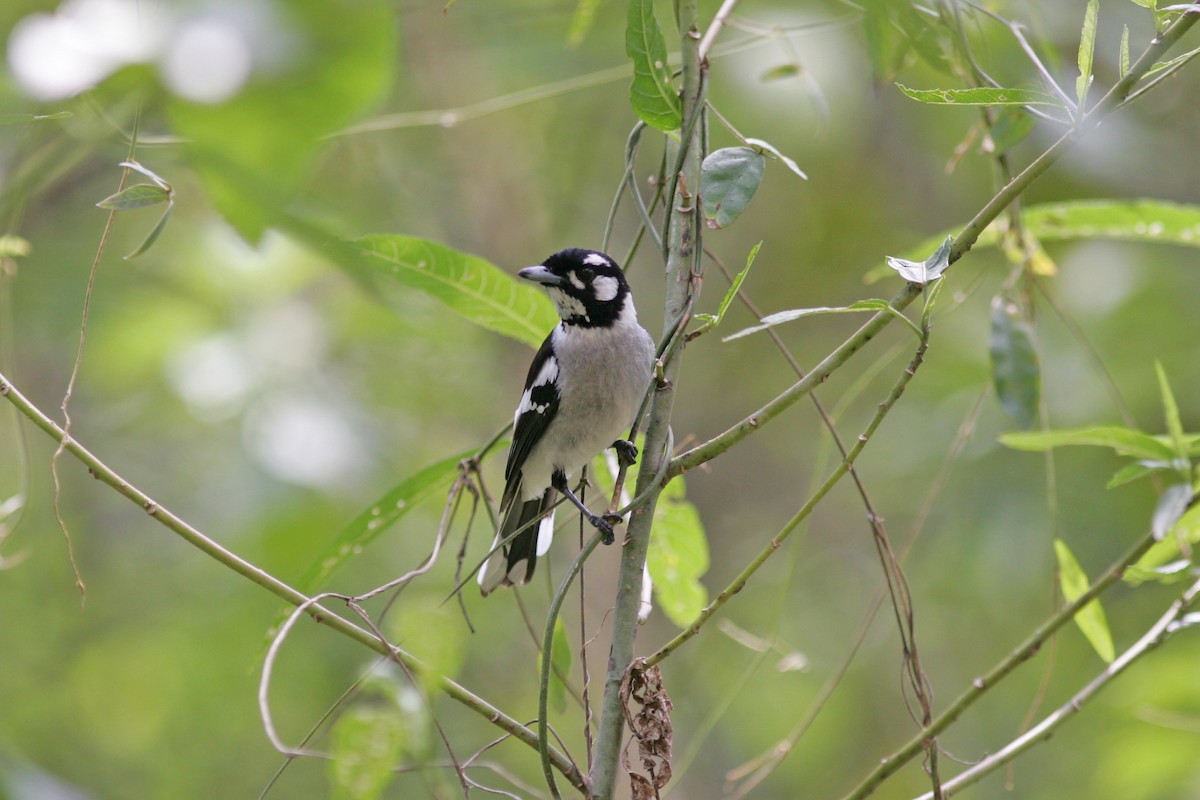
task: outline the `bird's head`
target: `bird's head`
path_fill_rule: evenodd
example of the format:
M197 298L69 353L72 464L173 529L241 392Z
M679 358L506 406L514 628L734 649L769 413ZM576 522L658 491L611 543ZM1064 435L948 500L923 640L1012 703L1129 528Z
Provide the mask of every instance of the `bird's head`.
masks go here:
M586 327L604 327L613 325L624 316L632 316L633 310L629 287L620 268L611 257L596 251L573 248L560 251L549 257L540 265L524 268L517 274L523 278L540 284L545 288L564 323Z

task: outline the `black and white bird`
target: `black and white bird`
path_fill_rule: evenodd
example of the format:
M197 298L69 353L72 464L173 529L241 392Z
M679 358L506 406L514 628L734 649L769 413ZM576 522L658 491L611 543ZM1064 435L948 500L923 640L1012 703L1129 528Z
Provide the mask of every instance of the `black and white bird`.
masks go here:
M552 507L560 493L577 506L588 521L601 531L607 544L614 538L611 523L588 510L570 489L570 481L595 456L612 445L627 461L637 457L633 443L619 438L631 427L650 382L655 362L655 343L638 322L632 295L621 269L609 256L591 250L567 249L550 256L540 265L519 270L519 276L545 287L562 320L548 335L532 361L514 420L514 431L505 472L506 483L500 506L501 522L493 548L519 530L515 537L492 555L480 570L477 579L484 596L502 585L522 585L531 578L537 557L545 554L552 540L554 521Z

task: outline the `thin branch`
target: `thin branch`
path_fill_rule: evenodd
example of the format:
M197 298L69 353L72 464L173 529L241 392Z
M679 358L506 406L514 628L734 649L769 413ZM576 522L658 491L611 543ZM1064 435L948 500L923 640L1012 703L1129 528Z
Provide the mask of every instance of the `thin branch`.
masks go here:
M1196 581L1182 594L1141 638L1119 656L1096 677L1037 725L995 753L986 757L964 772L943 784L946 796L974 783L1010 761L1036 744L1053 736L1057 728L1078 713L1090 699L1137 660L1159 646L1171 635L1183 628L1179 624L1186 611L1195 603L1200 592L1200 581ZM918 800L932 800L932 794L924 794Z
M533 731L461 685L433 670L412 655L392 645L382 642L373 634L325 608L311 598L217 543L157 502L107 466L75 439L68 439L57 424L27 399L4 375L0 373L0 397L6 398L30 421L58 442L66 441L65 450L86 466L92 475L140 507L155 520L216 561L294 606L302 607L308 616L380 654L399 659L416 673L428 677L440 690L530 747L537 748L537 736ZM586 779L563 754L555 750L550 753L554 764L573 786L582 790Z
M924 729L895 751L880 761L879 765L850 792L845 796L845 800L860 800L872 794L886 778L893 774L923 750L927 738L939 735L984 694L1023 663L1032 658L1050 636L1069 621L1088 603L1097 597L1120 578L1126 569L1138 560L1155 542L1153 535L1147 531L1132 547L1097 578L1084 593L1054 614L985 674L973 680L971 686L956 699Z

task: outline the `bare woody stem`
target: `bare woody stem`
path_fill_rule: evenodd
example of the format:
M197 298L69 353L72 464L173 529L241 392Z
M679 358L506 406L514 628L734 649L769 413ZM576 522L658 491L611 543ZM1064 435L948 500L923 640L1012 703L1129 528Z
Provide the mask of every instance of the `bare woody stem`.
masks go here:
M680 143L679 170L674 177L667 219L664 325L669 329L682 325L699 289L697 280L701 254L699 214L700 165L703 155L704 63L699 53L698 0L679 0L676 5L682 45L682 111L683 129ZM658 491L652 491L647 502L633 511L622 550L613 618L612 644L599 714L600 720L591 775L591 790L596 800L611 800L615 792L625 721L620 695L622 679L633 660L645 562ZM663 480L655 477L669 458L670 425L683 340L665 355L663 378L653 395L636 495L641 494Z
M63 429L23 395L4 375L0 373L0 397L7 398L21 414L63 446L65 450L86 466L91 474L140 507L155 520L219 563L263 588L293 606L305 608L305 613L314 620L385 656L399 660L405 667L432 680L440 690L482 716L514 738L535 749L539 746L536 733L464 687L432 669L416 658L320 605L304 594L214 541L157 502L110 468L77 441L64 433ZM552 763L574 787L584 791L586 777L557 749L550 749L549 756Z
M954 239L948 261L953 264L970 250L986 228L1039 177L1044 173L1085 133L1122 105L1138 82L1160 59L1200 18L1200 14L1190 13L1183 15L1150 44L1125 75L1083 118L1078 126L1068 131L996 193ZM890 312L879 312L816 366L807 375L762 407L722 433L673 459L667 475L671 478L708 461L726 451L808 394L886 327L895 317ZM909 283L889 302L894 310L903 311L921 293L918 286Z

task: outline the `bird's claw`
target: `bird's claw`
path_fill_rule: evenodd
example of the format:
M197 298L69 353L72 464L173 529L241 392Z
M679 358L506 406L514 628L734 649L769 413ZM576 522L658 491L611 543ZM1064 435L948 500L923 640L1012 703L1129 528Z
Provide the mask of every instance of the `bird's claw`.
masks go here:
M611 545L615 540L615 535L613 525L621 521L619 516L610 514L606 514L602 517L594 517L591 521L594 527L601 532L601 542L606 545Z
M622 439L614 442L612 446L617 451L618 461L625 467L631 466L636 463L639 451L635 444L631 441Z

